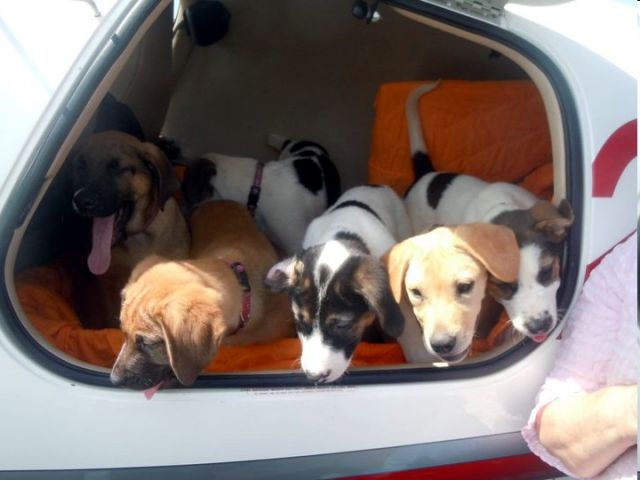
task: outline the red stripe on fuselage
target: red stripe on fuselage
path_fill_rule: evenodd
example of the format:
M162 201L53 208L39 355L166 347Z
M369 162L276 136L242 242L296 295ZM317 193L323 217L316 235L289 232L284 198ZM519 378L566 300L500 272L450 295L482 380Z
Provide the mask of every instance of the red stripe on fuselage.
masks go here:
M606 141L598 153L592 165L593 184L592 193L592 197L612 197L619 179L627 165L637 156L637 118L619 127Z

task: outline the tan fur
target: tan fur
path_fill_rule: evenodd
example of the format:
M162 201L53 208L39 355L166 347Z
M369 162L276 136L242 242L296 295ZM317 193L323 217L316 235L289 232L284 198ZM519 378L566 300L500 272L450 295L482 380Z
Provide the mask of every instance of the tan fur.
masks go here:
M425 346L435 338L445 336L457 338L455 352L462 354L469 348L474 335L476 323L488 278L488 273L505 282L515 281L518 273L519 251L513 231L505 227L488 224L469 224L455 227L439 227L427 233L410 238L394 246L384 258L389 272L391 289L395 299L403 308L403 312L412 312L414 319L422 328ZM472 282L473 286L469 293L462 294L458 293L458 286Z
M204 204L196 209L190 220L192 239L190 260L169 261L160 257L147 258L135 269L125 290L121 321L127 344L134 342L137 336L148 337L160 336L166 343L169 362L177 378L185 385L192 383L200 372L213 357L222 342L237 345L271 341L280 338L294 335L293 320L287 295L267 292L263 285L263 279L268 269L277 259L274 249L264 235L260 232L244 206L228 201L218 201ZM226 262L237 262L244 264L251 287L251 310L249 323L237 333L242 305L242 289L235 274ZM124 348L118 360L124 369L135 353Z
M117 327L120 308L120 292L124 286L134 266L148 255L155 254L174 259L187 258L189 243L189 234L186 222L175 200L169 196L178 186L171 187L165 184L178 181L173 177L170 163L158 147L150 143L144 143L132 136L121 132L109 131L92 135L86 139L79 148L88 159L89 168L93 168L92 159L104 159L104 155L96 155L107 150L120 161L121 165L135 167L135 173L124 175L120 178L118 188L123 191L132 192L135 204L132 216L126 226L127 238L114 245L111 252L111 265L105 274L90 279L86 289L82 289L83 299L77 304L81 319L85 327L94 328ZM130 155L131 149L139 153L149 163L155 165L161 185L154 185L151 172L144 165L139 155ZM157 203L164 204L163 208L156 212L153 205ZM145 227L154 212L156 218ZM130 149L122 148L127 145Z

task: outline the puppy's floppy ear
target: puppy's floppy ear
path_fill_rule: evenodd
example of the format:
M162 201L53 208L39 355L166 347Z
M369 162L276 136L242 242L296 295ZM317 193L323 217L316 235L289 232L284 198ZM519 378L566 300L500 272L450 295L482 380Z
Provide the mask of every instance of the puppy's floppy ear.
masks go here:
M152 204L155 208L162 209L168 199L172 197L180 188L180 184L173 171L172 165L163 152L154 144L147 142L138 145L140 154L145 166L150 172L152 176L153 192L153 199Z
M164 336L171 367L177 379L185 386L191 385L215 354L224 334L224 327L221 320L223 314L214 305L207 303L193 303L186 311L179 308L172 308L168 306L159 319Z
M293 256L280 261L269 269L264 279L264 284L273 292L282 292L287 290L292 286L293 282L294 269L297 257Z
M563 199L557 207L545 200L538 201L530 210L532 216L534 221L534 228L546 234L549 239L555 243L560 243L565 239L568 233L569 227L573 224L575 219L572 207L566 199Z
M408 240L406 240L395 245L382 257L381 261L387 268L391 291L396 302L401 304L404 290L404 282L410 259L413 257L416 247L414 243Z
M520 257L519 249L514 232L508 227L499 225L480 223L473 223L458 226L453 228L453 232L460 247L477 259L487 270L492 276L503 282L513 282L517 280L519 267Z
M193 206L200 202L209 198L213 195L214 191L211 185L211 178L217 174L217 168L214 162L205 158L202 158L197 160L186 169L182 185L182 192L187 205Z
M375 312L379 320L384 331L388 334L394 337L400 336L404 329L404 317L391 291L389 284L389 278L385 266L379 261L371 257L365 257L357 267L353 278L354 286L353 284L354 291L363 297L370 309Z

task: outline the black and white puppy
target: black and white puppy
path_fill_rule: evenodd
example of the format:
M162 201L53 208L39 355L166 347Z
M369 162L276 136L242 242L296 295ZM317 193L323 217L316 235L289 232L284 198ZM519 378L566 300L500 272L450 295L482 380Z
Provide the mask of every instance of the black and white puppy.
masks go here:
M290 295L298 335L302 343L301 367L310 379L323 383L332 382L340 378L347 368L366 328L378 319L383 330L392 337L398 337L404 329L404 318L391 292L386 268L378 259L398 241L407 237L410 232L408 219L402 201L390 188L382 186L361 186L350 189L341 196L333 207L308 225L301 252L272 266L264 282L274 291L286 291Z
M264 163L252 158L230 156L216 153L208 153L188 167L181 187L188 207L192 208L203 202L219 199L226 199L245 204L254 210L257 223L267 236L289 256L300 248L305 231L310 222L335 202L341 191L339 175L326 150L318 144L310 141L292 141L273 134L268 136L268 144L280 151L278 160ZM261 166L261 173L256 173Z
M436 225L453 225L477 222L491 223L506 226L514 230L520 251L520 267L517 281L512 283L501 283L491 278L486 291L503 305L515 329L538 342L542 342L557 323L556 293L560 284L560 259L563 243L574 220L573 210L567 200L562 200L557 207L518 186L503 182L489 183L471 176L452 173L435 172L429 158L423 138L417 104L422 95L435 88L438 83L421 85L408 96L406 107L411 149L417 181L405 195L405 203L413 231L417 234Z

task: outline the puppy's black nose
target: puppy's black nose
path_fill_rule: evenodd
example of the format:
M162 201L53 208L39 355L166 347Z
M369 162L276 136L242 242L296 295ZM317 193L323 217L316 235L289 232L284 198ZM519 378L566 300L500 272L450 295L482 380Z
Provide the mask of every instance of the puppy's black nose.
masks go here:
M531 318L527 321L526 326L529 331L532 335L547 333L552 325L552 318L548 311L546 311L538 317Z
M454 348L456 344L456 336L439 336L430 340L431 347L436 354L441 355L445 355L451 352Z
M96 203L95 199L88 196L77 193L73 198L72 202L75 209L79 212L89 213L93 211L96 207Z

